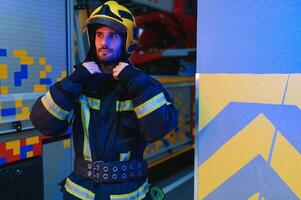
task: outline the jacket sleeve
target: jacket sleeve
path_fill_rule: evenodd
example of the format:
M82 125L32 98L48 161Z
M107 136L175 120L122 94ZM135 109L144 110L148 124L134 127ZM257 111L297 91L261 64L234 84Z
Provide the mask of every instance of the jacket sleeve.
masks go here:
M44 135L53 136L59 135L65 132L69 125L67 118L68 115L72 110L75 106L75 104L81 92L82 88L81 82L89 78L90 74L86 68L82 67L77 67L73 74L67 77L51 86L48 92L43 96L38 98L33 105L31 110L30 117L31 121L35 128L39 131Z
M133 67L132 65L128 65L122 70L118 76L120 82L124 85L128 92L133 102L134 110L138 119L140 123L140 129L144 136L147 141L152 142L162 138L163 137L177 126L178 118L178 113L176 109L172 100L167 92L159 82L150 76L138 69Z

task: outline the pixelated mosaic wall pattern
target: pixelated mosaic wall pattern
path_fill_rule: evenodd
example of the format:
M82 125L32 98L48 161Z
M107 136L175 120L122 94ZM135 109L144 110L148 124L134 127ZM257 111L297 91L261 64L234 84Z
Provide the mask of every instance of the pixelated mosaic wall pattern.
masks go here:
M193 105L193 101L191 100L192 96L192 90L195 87L181 87L177 88L173 88L167 89L170 95L174 99L175 105L179 112L179 116L177 128L173 131L168 134L162 139L148 145L144 153L145 158L161 154L168 151L171 152L171 151L181 147L181 145L186 146L185 145L192 145L192 113L191 113ZM191 99L190 103L186 103Z
M50 6L48 1L37 1L33 0L19 1L1 0L0 25L1 23L0 36L0 124L3 123L28 119L29 112L33 102L47 91L50 85L66 75L67 59L66 30L66 1L53 1ZM26 17L23 16L26 12Z
M14 162L20 160L29 158L41 155L42 153L42 144L40 136L33 136L35 137L30 137L22 139L16 140L0 143L0 166L5 164Z
M256 1L248 0L244 1L203 1L202 5L198 5L198 16L202 23L199 27L198 50L198 75L198 101L199 116L196 139L197 163L197 199L217 200L231 199L240 200L271 199L275 200L292 199L301 199L301 109L301 40L300 36L301 32L301 5L299 1Z
M51 64L48 63L45 57L34 58L25 50L14 50L10 51L2 48L0 51L0 93L1 97L0 106L0 123L23 120L28 119L31 106L35 99L47 91L52 84L66 76L65 66L60 68L65 69L54 72ZM5 60L10 60L14 59L18 61L18 66L13 66L5 63Z

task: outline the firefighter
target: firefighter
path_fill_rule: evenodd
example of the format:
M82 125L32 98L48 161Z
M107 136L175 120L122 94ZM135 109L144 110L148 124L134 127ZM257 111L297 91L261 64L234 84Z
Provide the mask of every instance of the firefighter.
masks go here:
M68 200L79 199L90 200L95 199L100 200L115 199L159 199L163 196L155 188L151 194L147 176L147 164L143 159L143 153L147 144L160 139L176 127L178 114L172 100L167 92L158 81L133 66L130 61L130 57L137 45L138 32L133 15L127 8L114 1L108 1L95 9L87 21L84 28L89 38L89 50L86 59L80 64L75 66L74 72L69 76L51 86L48 92L37 100L31 110L30 118L34 126L43 134L49 136L56 136L62 134L67 130L71 122L75 155L73 172L66 178L62 185L63 198Z

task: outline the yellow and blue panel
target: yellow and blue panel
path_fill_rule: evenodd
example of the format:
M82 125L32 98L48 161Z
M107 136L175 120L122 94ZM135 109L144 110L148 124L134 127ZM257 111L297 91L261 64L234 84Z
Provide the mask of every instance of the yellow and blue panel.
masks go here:
M67 62L66 26L65 11L65 1L59 1L53 2L54 9L50 11L47 6L47 2L38 2L31 0L20 2L16 5L13 1L5 0L1 3L0 22L1 26L0 37L0 123L4 123L28 119L30 109L34 101L48 90L50 86L63 77L66 76ZM26 13L27 18L17 13ZM44 12L41 8L45 8ZM32 5L33 7L27 6Z
M54 75L52 72L53 68L52 65L48 64L45 57L40 57L36 59L29 57L26 50L12 50L12 53L6 49L0 49L0 61L1 57L8 57L6 62L16 59L19 61L19 67L15 68L6 64L0 64L0 111L0 123L15 121L24 120L28 119L31 106L35 99L37 98L47 91L51 85L57 81L61 80L67 74L65 68L61 68L61 71L57 72ZM35 60L39 67L32 66ZM37 74L39 76L33 76Z
M244 1L202 1L198 7L198 35L197 88L198 98L197 96L198 113L196 141L196 199L239 199L271 199L275 200L290 199L301 199L301 134L301 56L301 25L300 3L296 0L276 2L271 0L253 3L255 1L248 0Z

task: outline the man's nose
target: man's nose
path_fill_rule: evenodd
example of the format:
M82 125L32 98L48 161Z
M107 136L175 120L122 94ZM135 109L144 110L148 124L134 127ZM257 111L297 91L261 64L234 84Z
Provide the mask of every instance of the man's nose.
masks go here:
M102 43L104 46L108 46L110 44L110 40L109 36L105 36L102 41Z

